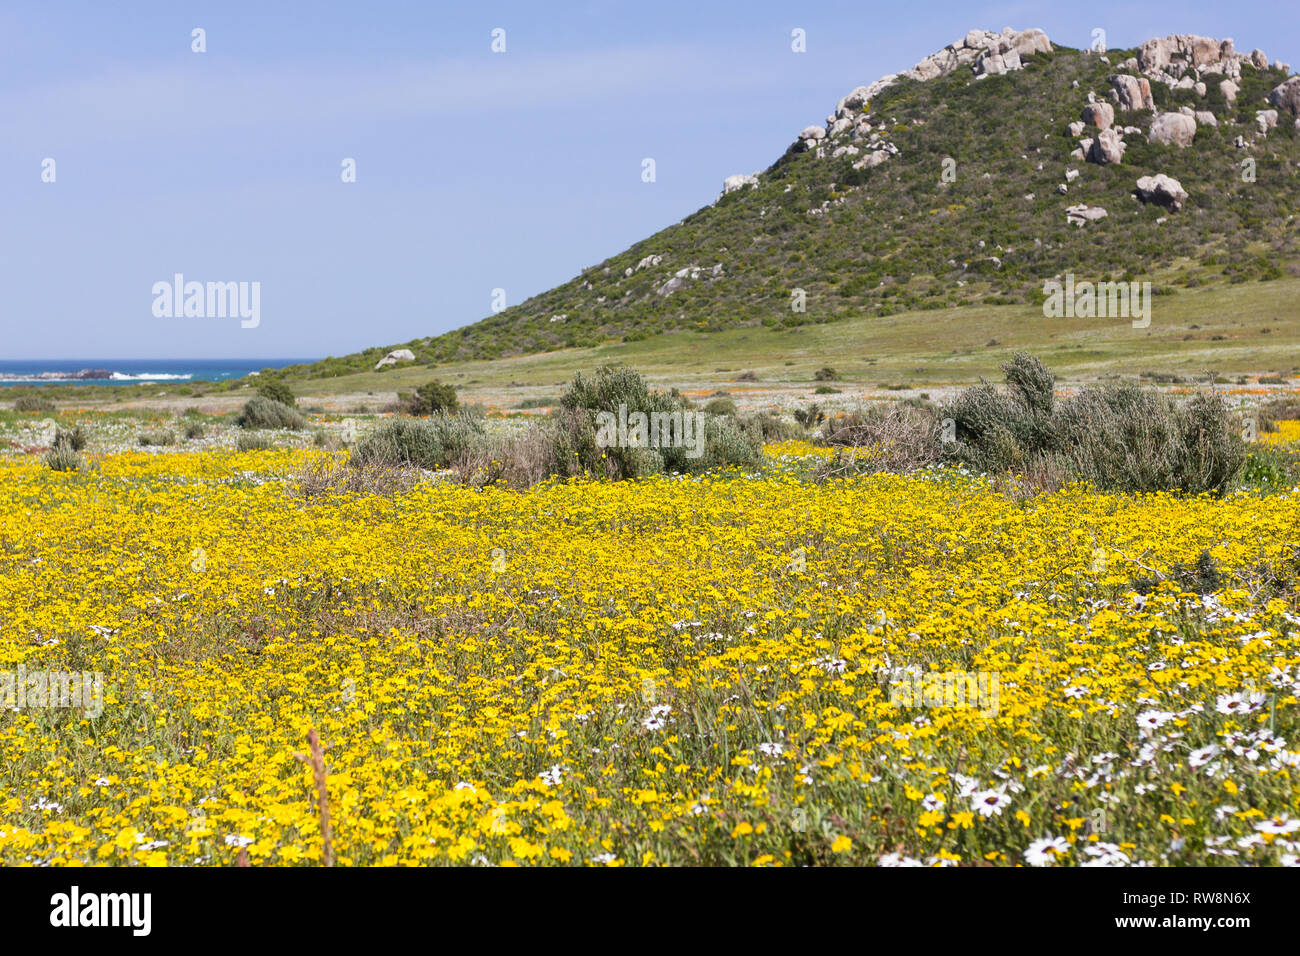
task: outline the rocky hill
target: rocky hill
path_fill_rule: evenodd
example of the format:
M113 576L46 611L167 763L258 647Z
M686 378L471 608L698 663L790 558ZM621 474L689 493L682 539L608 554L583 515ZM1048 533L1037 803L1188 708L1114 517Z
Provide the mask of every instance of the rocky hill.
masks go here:
M844 95L824 122L805 128L767 170L727 177L714 203L543 294L454 332L410 342L387 366L497 357L647 337L679 330L720 330L744 325L778 327L961 305L1036 302L1045 280L1068 272L1092 280L1156 278L1157 294L1207 283L1257 281L1300 274L1300 77L1259 50L1237 52L1232 40L1173 34L1125 51L1082 51L1057 46L1040 30L972 31L903 73L884 77ZM396 345L293 370L314 378L372 368Z

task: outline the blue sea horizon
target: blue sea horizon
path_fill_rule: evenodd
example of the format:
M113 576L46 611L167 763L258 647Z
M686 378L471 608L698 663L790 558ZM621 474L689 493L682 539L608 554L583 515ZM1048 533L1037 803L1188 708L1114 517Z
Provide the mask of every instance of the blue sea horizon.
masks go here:
M192 358L156 359L63 359L0 360L0 385L129 385L147 382L163 383L170 382L209 381L216 382L242 377L255 372L318 360L314 358L260 358L248 359Z

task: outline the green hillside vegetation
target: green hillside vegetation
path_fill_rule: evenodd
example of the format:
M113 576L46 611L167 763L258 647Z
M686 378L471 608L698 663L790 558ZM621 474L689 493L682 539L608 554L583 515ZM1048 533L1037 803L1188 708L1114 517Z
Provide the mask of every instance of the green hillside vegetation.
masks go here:
M1155 290L1273 279L1300 272L1300 223L1295 216L1295 197L1300 189L1300 142L1288 116L1247 150L1233 147L1235 136L1253 134L1255 111L1267 107L1267 92L1286 78L1282 70L1243 66L1239 96L1231 105L1212 82L1206 96L1151 83L1158 110L1186 105L1215 113L1219 127L1200 126L1190 148L1149 144L1143 135L1130 135L1123 163L1103 167L1069 157L1078 144L1065 127L1078 117L1090 90L1105 99L1118 63L1136 51L1110 51L1108 64L1084 51L1061 48L1027 57L1024 70L977 80L964 70L924 82L902 79L869 105L869 119L900 153L874 169L853 169L854 156L819 158L794 146L761 176L759 189L742 188L547 292L457 331L290 369L289 376L311 378L367 370L391 348L409 347L422 365L496 358L641 339L678 330L713 332L747 326L775 329L971 304L1037 303L1044 279L1066 271L1098 281L1146 279L1163 266L1181 264ZM1136 178L1160 172L1179 179L1191 197L1178 213L1133 198ZM1080 227L1067 224L1064 209L1075 203L1104 206L1109 217ZM701 274L667 297L656 291L681 268L700 266ZM1117 111L1114 125L1148 127L1152 113ZM1248 156L1256 161L1256 182L1243 181L1240 162ZM1064 196L1056 192L1068 167L1081 171ZM944 158L957 162L955 182L940 182ZM806 290L806 312L790 309L795 288ZM657 265L636 268L649 256L663 257Z

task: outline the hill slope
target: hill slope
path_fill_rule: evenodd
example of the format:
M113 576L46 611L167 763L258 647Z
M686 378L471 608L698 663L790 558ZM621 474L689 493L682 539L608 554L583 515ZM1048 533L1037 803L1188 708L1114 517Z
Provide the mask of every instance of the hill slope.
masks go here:
M1231 42L1179 35L1106 55L1052 46L1040 32L972 33L901 76L885 78L842 99L824 126L809 127L770 168L752 177L731 177L718 201L547 292L455 332L402 344L423 364L494 358L639 339L676 330L715 331L752 325L778 328L972 304L1033 303L1041 299L1044 280L1067 272L1092 281L1162 277L1155 291L1300 275L1300 228L1295 199L1300 192L1300 84L1287 65L1233 52ZM294 377L322 377L369 369L390 349L375 349L290 370ZM1135 197L1137 179L1157 173L1177 179L1188 196L1177 210ZM1067 207L1105 208L1105 218L1070 222ZM804 311L791 308L797 290L804 290Z

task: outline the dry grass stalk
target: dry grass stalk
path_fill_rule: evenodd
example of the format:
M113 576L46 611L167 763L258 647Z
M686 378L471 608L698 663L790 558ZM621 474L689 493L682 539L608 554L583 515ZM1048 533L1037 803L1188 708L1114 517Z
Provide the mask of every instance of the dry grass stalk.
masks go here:
M329 814L329 805L326 781L326 769L323 757L323 751L316 730L310 729L307 736L311 755L295 754L296 759L311 766L318 799L321 832L323 841L323 866L333 867L332 831Z

